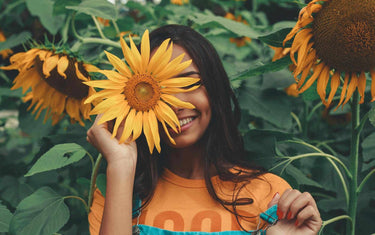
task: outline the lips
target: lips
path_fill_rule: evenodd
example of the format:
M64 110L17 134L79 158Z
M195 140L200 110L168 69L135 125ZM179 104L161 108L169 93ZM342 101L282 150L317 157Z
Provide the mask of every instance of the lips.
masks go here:
M190 117L182 119L179 119L179 123L181 127L193 121L194 118Z

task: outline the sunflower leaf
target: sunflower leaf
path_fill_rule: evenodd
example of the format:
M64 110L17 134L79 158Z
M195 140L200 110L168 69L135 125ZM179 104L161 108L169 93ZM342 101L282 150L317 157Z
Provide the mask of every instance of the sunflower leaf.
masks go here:
M71 164L80 160L86 155L86 150L79 145L74 143L67 143L65 144L60 144L53 147L39 158L38 160L28 172L25 176L29 176L33 175L37 173L58 169Z
M276 32L263 36L258 37L258 39L267 44L274 47L284 47L283 44L283 42L288 33L291 31L291 28L285 28ZM290 40L286 42L285 47L291 47L292 41L293 40Z
M195 13L195 14L189 17L194 22L202 27L204 27L208 25L212 26L212 24L221 26L239 36L244 36L252 38L257 38L259 37L259 33L254 30L249 26L223 17L218 16L199 13Z
M70 213L68 207L64 202L64 198L59 195L49 187L42 187L32 194L20 202L10 222L9 230L11 234L17 234L21 235L26 234L52 234L60 230L66 223L70 217Z
M12 48L19 45L27 42L31 37L31 33L27 31L20 32L22 33L12 35L5 41L4 42L0 42L0 51L3 50Z
M116 20L118 18L118 14L114 5L109 2L105 0L84 0L77 6L68 6L65 8L75 10L78 12L103 18L104 19Z
M240 73L231 78L231 81L239 80L243 80L251 77L261 75L268 72L274 72L279 71L283 69L287 66L291 64L292 64L292 62L289 56L280 59L258 67L254 69L247 70Z
M1 200L0 202L0 232L8 232L9 228L9 224L13 215L12 214L5 206L1 204Z
M372 125L375 126L375 107L373 108L369 111L369 120Z
M54 5L54 1L50 0L26 0L26 4L28 9L33 16L35 16L39 17L40 21L45 28L52 34L55 35L65 22L65 15L53 15Z
M322 188L322 185L315 181L309 178L300 170L294 166L290 164L285 170L285 174L292 176L296 181L297 181L298 185L307 185L314 186L320 188Z

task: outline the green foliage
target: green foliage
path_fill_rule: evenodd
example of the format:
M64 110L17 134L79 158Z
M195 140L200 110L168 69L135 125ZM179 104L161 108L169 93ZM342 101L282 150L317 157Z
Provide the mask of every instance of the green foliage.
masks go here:
M68 6L65 8L70 9L77 11L79 13L83 13L89 15L100 17L104 19L107 19L116 20L118 16L118 13L113 4L109 3L108 1L102 0L84 0L77 6Z
M20 33L16 35L12 35L4 42L0 42L0 51L3 50L7 49L12 48L19 45L27 42L31 37L31 33L27 31L23 31L25 32L20 32Z
M15 234L52 234L58 231L69 219L69 210L67 206L64 202L64 198L59 195L49 187L44 187L39 189L31 195L22 200L18 206L14 214L10 223L10 233Z
M9 226L12 216L12 214L4 205L0 204L0 232L8 232L9 230Z
M28 172L25 176L31 176L38 173L52 170L61 168L76 162L82 159L86 154L86 150L79 145L74 143L68 143L66 144L62 144L56 145L40 157L38 160Z

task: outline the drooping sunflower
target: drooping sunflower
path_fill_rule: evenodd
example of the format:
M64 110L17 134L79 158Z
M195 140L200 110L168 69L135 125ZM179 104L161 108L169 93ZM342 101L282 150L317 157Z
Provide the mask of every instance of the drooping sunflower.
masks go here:
M88 69L94 71L95 67L91 65L80 62L75 58L63 53L57 53L53 50L49 49L34 48L26 52L21 52L14 55L10 58L11 65L0 68L4 70L18 70L19 74L14 80L12 90L20 88L26 94L23 98L23 102L31 101L28 111L34 106L32 113L36 113L36 120L44 109L46 112L44 121L51 117L53 126L60 121L66 113L69 115L72 123L77 121L80 125L84 125L82 119L90 119L89 114L91 110L91 104L84 104L84 100L90 95L94 94L96 90L82 83L85 81L89 81L90 77L88 73Z
M172 143L175 143L167 129L167 125L177 133L180 129L179 121L175 113L170 106L186 108L195 108L192 104L177 99L173 94L190 91L195 89L200 85L195 85L200 79L188 77L178 77L179 74L191 64L191 60L183 62L184 54L182 54L170 61L172 53L172 43L169 39L165 40L150 58L150 46L148 29L142 35L141 46L141 51L139 51L129 35L130 48L122 37L120 38L123 54L128 65L116 56L108 52L105 52L109 61L117 71L107 70L101 70L97 71L107 76L108 80L90 81L84 83L90 86L104 89L86 99L85 103L89 103L95 100L102 99L97 106L89 113L94 114L104 114L97 124L100 124L116 118L112 134L112 139L116 136L120 125L124 120L124 130L119 140L120 144L126 142L130 137L133 141L141 135L142 129L146 138L150 152L152 153L155 146L159 153L161 151L158 124L159 120L166 134Z
M231 38L229 39L231 43L237 44L236 45L237 47L241 47L246 45L246 44L251 42L251 38L244 36L240 37ZM244 19L242 19L242 17L243 16L239 15L237 17L232 14L233 13L228 12L224 17L228 19L248 25L248 22Z
M328 107L332 101L341 83L342 83L342 89L340 99L338 106L346 104L357 89L361 97L360 103L364 103L364 96L366 84L366 72L369 72L372 79L371 93L373 102L375 98L375 0L313 0L305 7L300 12L298 22L284 40L284 44L294 37L290 53L291 59L296 66L296 68L293 73L298 85L300 93L305 91L317 80L317 91L323 103ZM326 90L330 79L330 86L331 90L326 100Z
M2 59L5 59L9 57L9 55L13 54L13 51L10 49L4 49L6 50L2 50L1 49L0 54L2 57ZM0 29L0 42L2 42L6 41L6 38L2 31Z

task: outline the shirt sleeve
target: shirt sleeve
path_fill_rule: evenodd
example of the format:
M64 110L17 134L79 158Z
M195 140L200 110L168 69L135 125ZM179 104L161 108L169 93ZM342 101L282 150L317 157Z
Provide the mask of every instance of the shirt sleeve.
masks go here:
M96 189L93 196L93 200L88 217L89 226L89 230L91 235L98 235L100 231L100 228L102 220L104 208L105 200L104 196L103 196L99 190L100 189Z

